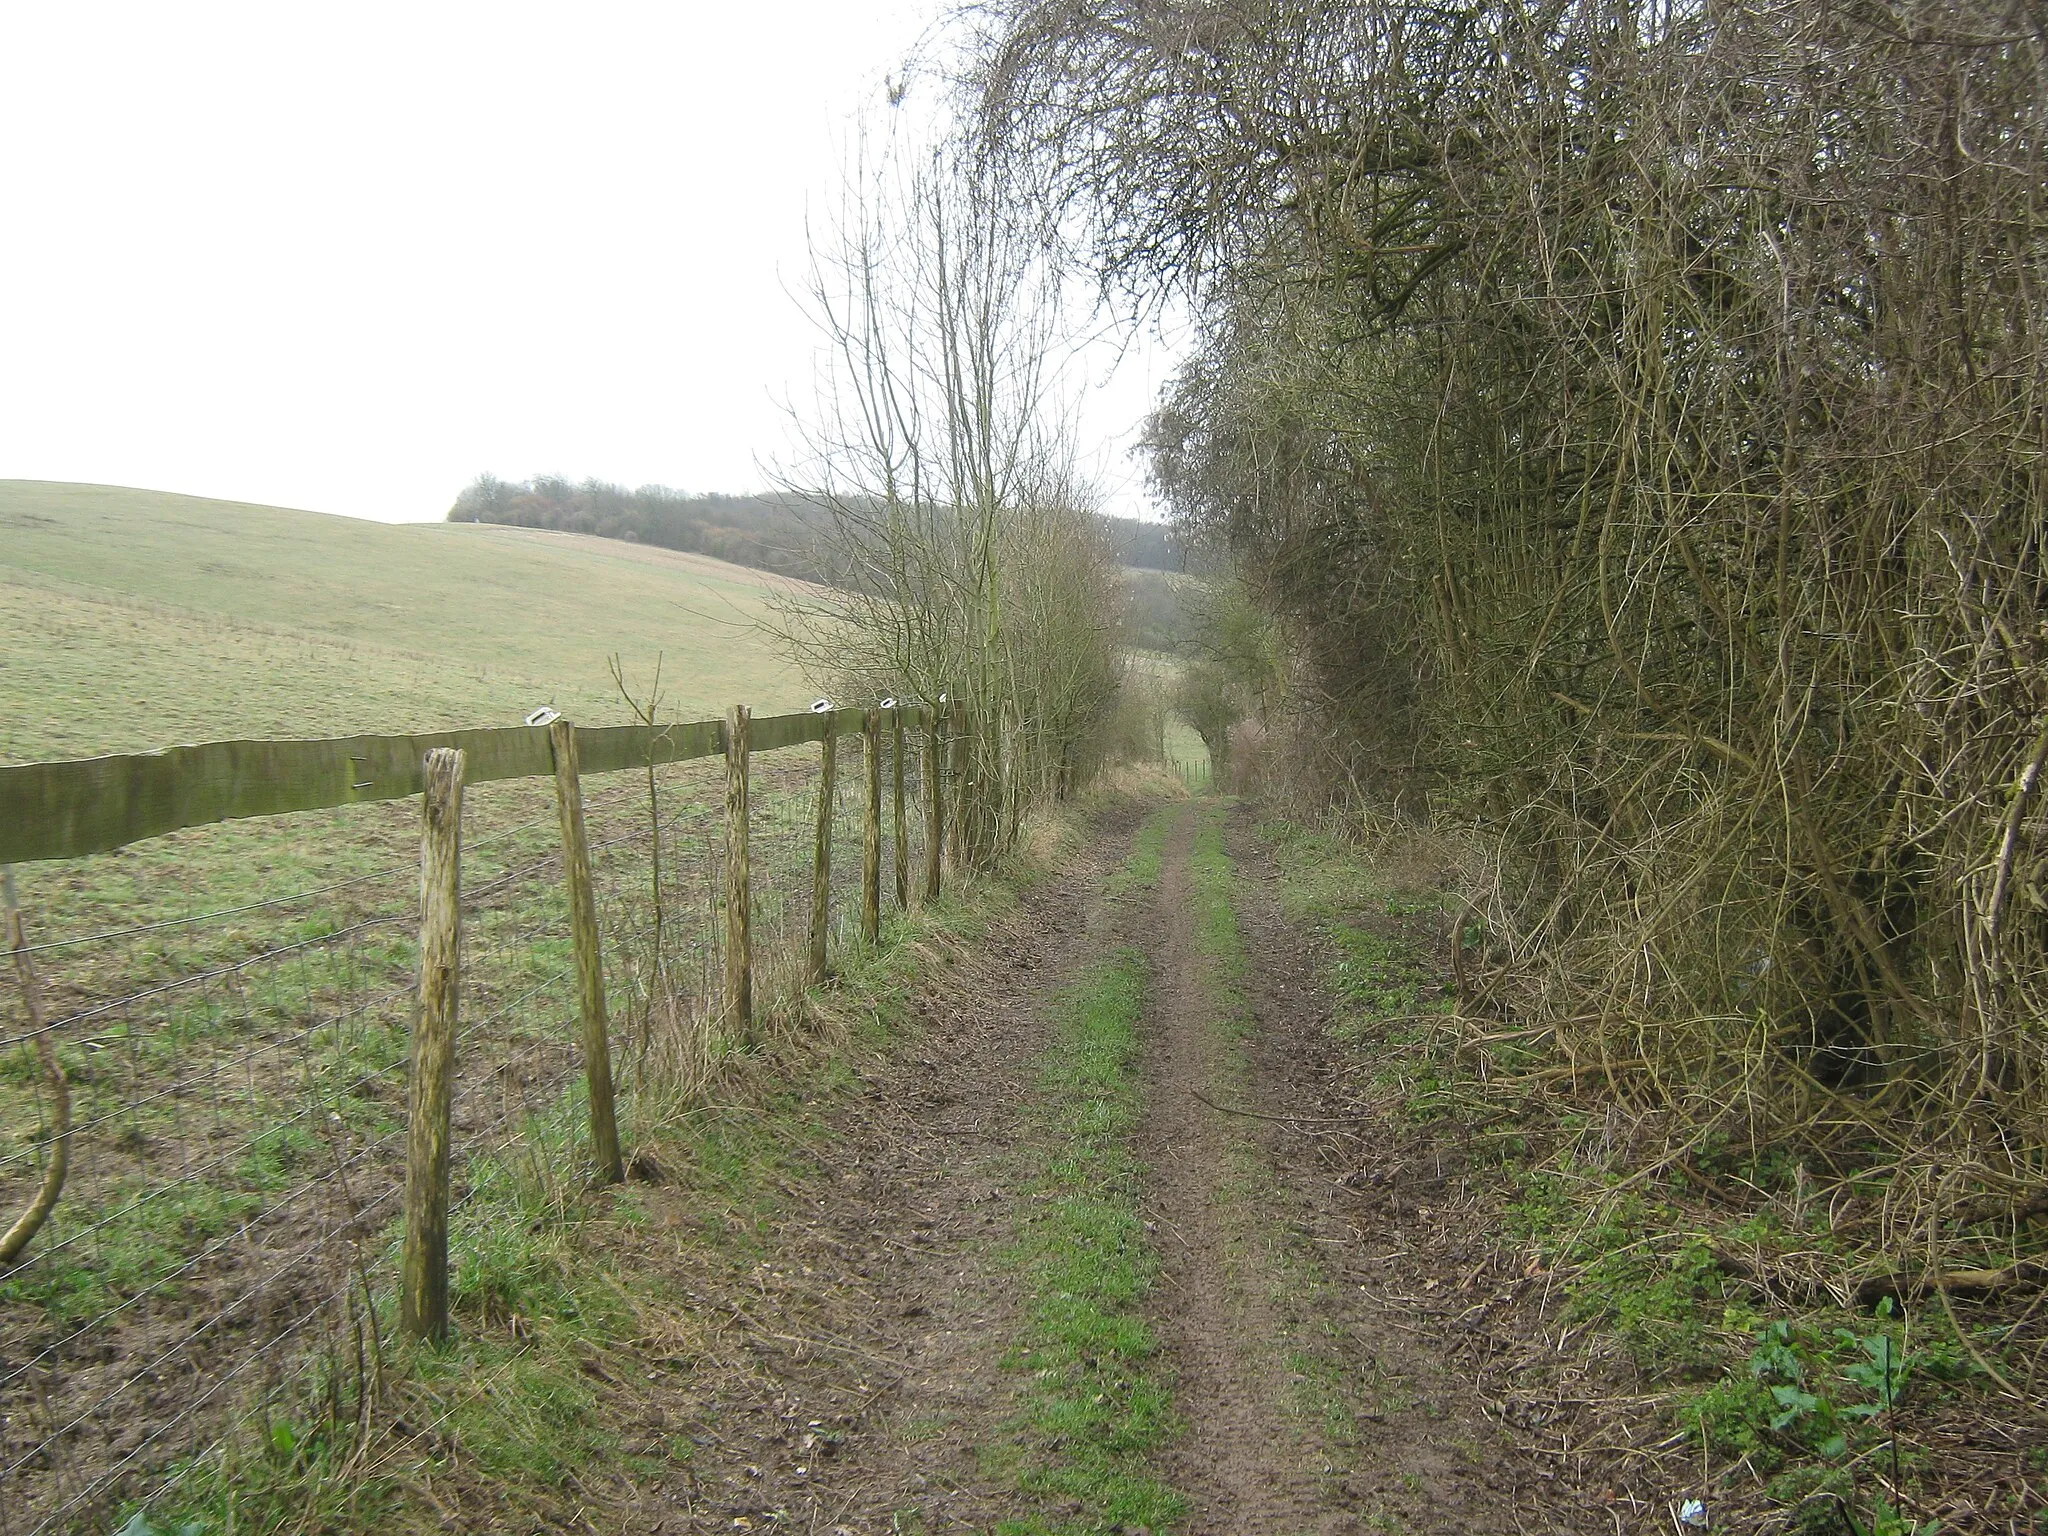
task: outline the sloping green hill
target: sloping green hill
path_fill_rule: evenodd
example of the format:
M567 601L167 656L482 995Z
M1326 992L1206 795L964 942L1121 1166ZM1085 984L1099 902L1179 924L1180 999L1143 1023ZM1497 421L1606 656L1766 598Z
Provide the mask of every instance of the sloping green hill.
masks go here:
M795 706L805 690L756 624L776 578L707 558L577 535L466 524L388 525L264 506L94 485L0 480L0 762L88 754L231 736L310 735L509 723L543 702L591 724L625 720L606 662L620 653L630 678L644 683L664 652L664 691L679 718L712 716L734 701L770 710Z

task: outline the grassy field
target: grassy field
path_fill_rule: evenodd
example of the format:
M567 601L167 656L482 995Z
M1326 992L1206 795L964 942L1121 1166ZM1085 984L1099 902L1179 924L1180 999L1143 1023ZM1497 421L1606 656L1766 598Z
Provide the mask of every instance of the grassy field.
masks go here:
M627 720L606 668L614 653L643 681L663 653L665 686L678 719L705 718L738 701L772 713L800 704L803 684L753 625L765 612L772 577L715 560L598 538L467 524L385 525L300 511L101 486L0 480L0 691L10 706L0 718L0 762L79 756L225 737L317 735L511 723L542 702L594 724Z
M213 1402L189 1382L299 1369L299 1319L340 1317L337 1224L357 1224L383 1254L395 1201L415 955L419 807L416 799L195 827L89 859L31 864L15 872L75 1112L71 1180L29 1263L1 1277L0 1465L43 1469L7 1496L53 1519L70 1492L172 1462L191 1425L205 1442L251 1397L239 1386ZM388 526L302 512L114 488L0 481L0 762L87 756L202 740L511 724L543 702L592 725L628 720L607 668L615 653L643 693L663 655L663 720L707 718L740 701L768 714L799 707L809 694L756 624L771 607L772 577L700 557L585 537L471 525ZM573 981L551 780L474 785L465 797L460 1159L469 1231L495 1233L511 1188L577 1178ZM706 1005L722 843L722 765L703 761L660 772L662 926L650 927L654 873L647 780L631 772L591 779L585 790L617 1052L629 1085L644 1062L651 1019L684 1020ZM779 964L781 923L804 921L817 768L815 749L756 760L753 821L756 937L765 967ZM10 1218L39 1176L51 1113L20 995L0 985L0 1204ZM858 861L858 811L842 783L836 909L843 922ZM265 1320L253 1335L220 1323L259 1296ZM76 1425L120 1423L107 1443L80 1444Z
M629 720L607 670L615 653L642 690L663 656L663 719L704 719L739 701L769 713L795 707L809 695L755 623L768 611L772 577L701 557L582 536L464 524L393 526L306 512L103 486L0 480L0 721L0 763L139 750L204 739L400 732L450 726L511 724L545 702L588 724ZM393 891L416 853L417 803L395 802L194 828L97 858L26 866L19 876L39 936L45 940L235 908L391 869ZM533 827L503 850L514 861L552 836L551 786L531 780L473 788L467 818L471 846L514 827ZM309 911L295 908L241 924L233 941L261 945L311 915L349 916L346 900ZM212 962L211 931L174 934L160 963ZM593 815L631 788L617 776L592 782Z

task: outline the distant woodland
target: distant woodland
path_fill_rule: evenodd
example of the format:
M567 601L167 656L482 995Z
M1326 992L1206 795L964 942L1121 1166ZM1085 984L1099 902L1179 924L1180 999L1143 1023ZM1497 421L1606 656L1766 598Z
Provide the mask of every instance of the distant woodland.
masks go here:
M608 537L701 554L801 579L823 579L812 509L796 498L768 495L691 494L655 485L633 489L592 479L576 482L550 475L513 483L485 474L460 492L447 520L545 528ZM1161 571L1180 570L1180 557L1167 525L1110 517L1103 520L1119 559L1124 566Z

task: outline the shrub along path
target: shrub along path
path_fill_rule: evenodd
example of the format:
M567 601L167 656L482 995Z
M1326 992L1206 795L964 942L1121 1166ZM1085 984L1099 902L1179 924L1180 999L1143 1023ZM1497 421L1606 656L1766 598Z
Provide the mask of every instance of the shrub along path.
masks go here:
M1357 1225L1357 1136L1322 1124L1329 1012L1312 947L1289 927L1270 891L1229 857L1221 802L1180 801L1159 808L1140 829L1130 809L1101 818L1081 852L1032 885L918 1006L923 1023L827 1113L832 1129L781 1191L722 1275L700 1274L692 1294L723 1309L688 1411L668 1415L687 1459L679 1473L641 1482L635 1519L642 1529L1009 1533L1177 1531L1242 1536L1358 1531L1498 1532L1578 1529L1541 1469L1504 1441L1448 1348L1382 1296L1457 1283L1368 1261ZM657 1225L702 1224L701 1199L657 1190Z

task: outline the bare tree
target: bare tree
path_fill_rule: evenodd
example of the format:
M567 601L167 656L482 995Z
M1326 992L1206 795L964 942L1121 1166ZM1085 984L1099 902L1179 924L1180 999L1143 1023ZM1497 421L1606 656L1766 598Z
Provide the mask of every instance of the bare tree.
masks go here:
M1112 552L1074 468L1070 408L1064 396L1061 286L1036 227L1020 217L988 162L950 143L865 153L855 162L835 223L815 237L806 297L826 344L811 408L798 418L805 452L782 476L786 489L817 508L829 584L787 599L781 632L811 674L862 699L888 694L932 705L959 689L972 701L977 728L971 772L984 783L1006 772L1055 790L1069 781L1119 682L1118 580ZM1000 839L996 796L981 797L986 810L972 842L985 853ZM1006 718L1022 746L1004 746Z

